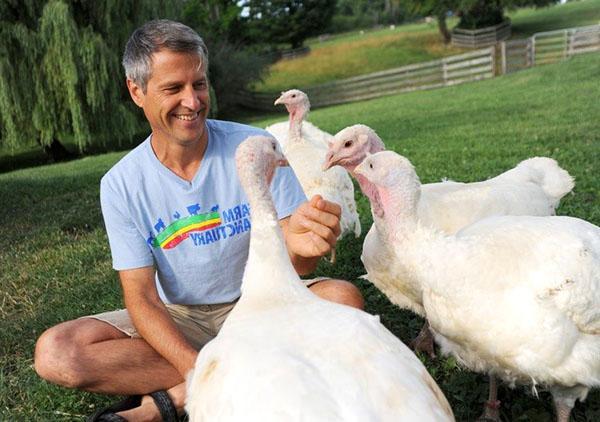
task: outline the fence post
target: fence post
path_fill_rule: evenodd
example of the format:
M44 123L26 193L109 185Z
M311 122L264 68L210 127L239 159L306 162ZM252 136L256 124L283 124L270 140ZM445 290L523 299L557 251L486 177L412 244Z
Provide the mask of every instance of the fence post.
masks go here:
M507 72L507 68L506 47L506 41L502 41L501 44L501 54L502 64L501 62L502 69L502 73L504 76Z
M442 59L442 64L443 82L444 86L447 86L447 79L448 81L447 72L447 62L445 58Z
M573 54L573 50L574 40L576 32L576 30L568 30L567 37L567 57L571 57Z
M531 40L531 66L535 66L535 35L530 38Z

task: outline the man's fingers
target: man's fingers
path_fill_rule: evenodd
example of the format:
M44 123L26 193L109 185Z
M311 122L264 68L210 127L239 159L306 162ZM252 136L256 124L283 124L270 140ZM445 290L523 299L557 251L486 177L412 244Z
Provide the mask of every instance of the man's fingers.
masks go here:
M333 249L334 251L334 246L333 246L323 239L317 236L313 233L312 236L313 240L313 244L316 251L314 256L324 256L331 252Z
M333 229L316 221L306 218L302 218L301 224L308 230L314 233L317 236L313 236L313 239L321 240L326 243L330 246L334 246L337 240L337 236Z
M311 220L317 224L325 226L331 230L332 230L335 236L338 236L341 232L339 221L339 217L334 214L322 211L316 208L310 206L303 209L302 216L307 220Z
M337 203L326 200L321 197L321 195L314 195L311 199L310 204L315 207L325 212L330 213L336 215L339 219L341 216L341 206Z
M312 197L310 203L316 208L320 209L320 210L328 213L333 214L339 218L342 216L342 208L339 204L327 200L322 198L321 195L316 195Z
M318 195L314 195L310 200L310 205L318 208L318 203L323 200L322 196L317 194Z
M334 202L329 201L325 200L321 200L318 204L318 208L323 211L332 214L336 215L339 219L341 216L342 211L340 205Z

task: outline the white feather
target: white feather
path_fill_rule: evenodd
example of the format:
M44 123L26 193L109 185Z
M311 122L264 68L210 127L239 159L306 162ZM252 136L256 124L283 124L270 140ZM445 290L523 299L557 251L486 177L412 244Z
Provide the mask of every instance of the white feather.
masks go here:
M193 372L188 377L187 411L191 421L293 421L332 422L453 420L452 413L445 398L422 364L400 341L381 325L378 318L353 308L320 299L301 283L290 262L265 181L264 167L251 160L269 160L268 149L262 148L268 138L254 137L242 143L237 154L239 172L251 205L252 228L250 250L242 286L242 297L225 322L218 336L201 350Z
M570 217L508 216L493 216L474 223L453 235L447 235L422 223L417 216L419 181L407 159L387 150L366 158L356 171L377 185L386 225L395 224L388 234L397 258L410 274L410 278L419 281L423 292L423 306L428 320L445 352L454 354L461 362L473 370L489 372L511 383L538 383L551 389L556 399L569 402L584 397L589 388L600 385L600 250L600 228L582 220Z

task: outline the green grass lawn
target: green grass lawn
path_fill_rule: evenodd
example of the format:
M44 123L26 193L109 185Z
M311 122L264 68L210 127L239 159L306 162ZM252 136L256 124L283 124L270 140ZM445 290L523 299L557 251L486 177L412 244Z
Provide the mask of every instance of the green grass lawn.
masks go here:
M321 42L316 39L309 40L307 44L311 47L311 53L307 56L292 60L279 61L270 67L270 72L263 82L255 85L254 90L261 92L277 92L295 87L304 88L349 77L431 60L466 51L444 44L441 40L436 23L414 23L398 26L393 29L388 27L369 31L358 31L334 36L329 40ZM585 0L536 9L530 8L519 9L508 13L512 21L513 38L525 38L537 32L596 24L600 23L600 0ZM448 20L448 25L451 29L459 21L454 18Z
M540 67L487 81L430 91L417 92L317 110L308 119L331 133L351 124L364 123L376 129L388 146L408 157L414 164L423 182L437 181L444 177L465 181L482 180L506 170L525 158L542 155L553 157L577 179L574 193L565 197L558 214L577 216L600 226L600 182L597 177L600 160L600 54L591 54L558 64ZM35 340L44 329L64 320L121 306L120 291L115 273L111 269L109 253L99 207L99 179L124 153L111 153L60 164L0 174L0 223L4 229L0 244L0 320L0 420L17 421L79 420L111 400L107 397L76 392L53 386L39 379L32 369L32 356ZM355 282L365 294L368 312L381 315L382 322L406 343L413 338L423 322L408 311L399 310L371 285L357 278L365 272L359 258L363 240L345 239L338 246L338 264L321 263L317 274L344 278ZM422 359L449 399L458 420L475 420L486 397L485 377L460 369L452 359L439 358L432 360ZM503 386L498 396L503 403L502 418L513 421L550 421L553 411L549 394L542 391L538 401L527 388L509 389ZM578 404L572 416L575 421L600 420L600 394L595 390L584 404ZM372 222L367 202L358 191L356 195L365 234ZM253 120L254 125L263 126L277 119Z
M581 1L574 1L551 7L546 7L538 9L528 8L519 9L508 14L512 22L512 30L513 38L525 38L537 32L541 32L590 25L595 25L600 23L600 0L585 0Z

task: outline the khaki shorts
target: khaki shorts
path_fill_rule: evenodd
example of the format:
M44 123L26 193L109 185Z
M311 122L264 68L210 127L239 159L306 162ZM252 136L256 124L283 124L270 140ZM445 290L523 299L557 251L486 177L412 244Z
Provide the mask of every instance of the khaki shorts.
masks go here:
M189 343L198 350L215 337L221 328L226 318L234 307L238 300L233 302L220 304L198 305L184 305L166 304L167 310L182 333ZM134 325L126 309L122 309L81 317L84 318L91 318L105 322L116 328L131 338L141 338ZM328 279L327 277L318 277L312 279L302 280L303 284L308 287L323 280Z
M238 301L229 303L205 305L184 305L166 304L167 309L177 326L189 343L198 350L215 337L220 329L229 313ZM83 317L81 318L93 318L107 323L116 328L125 334L132 338L141 338L134 325L126 309L122 309Z

